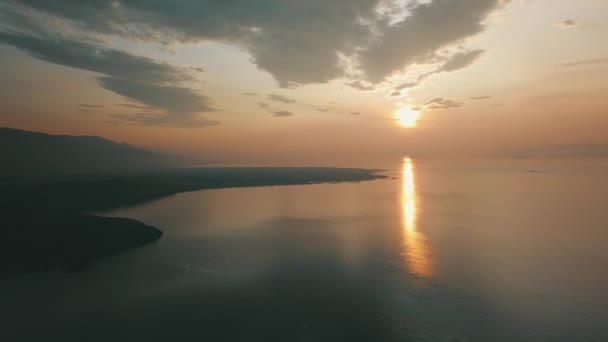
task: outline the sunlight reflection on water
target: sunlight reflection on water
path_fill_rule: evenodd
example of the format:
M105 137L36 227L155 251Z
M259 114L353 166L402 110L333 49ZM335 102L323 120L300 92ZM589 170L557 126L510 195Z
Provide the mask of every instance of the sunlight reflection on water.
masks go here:
M427 278L433 276L433 267L429 255L427 244L424 236L417 230L417 216L420 209L418 202L414 177L414 164L411 158L404 158L402 173L402 197L401 195L402 209L403 251L404 260L410 271L417 276Z

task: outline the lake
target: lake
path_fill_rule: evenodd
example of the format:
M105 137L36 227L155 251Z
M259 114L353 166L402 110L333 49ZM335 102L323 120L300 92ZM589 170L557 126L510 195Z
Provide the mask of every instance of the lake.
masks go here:
M608 341L608 192L608 164L600 162L551 162L531 160L451 163L407 158L382 165L389 178L369 182L223 189L183 193L133 207L112 211L103 215L133 218L162 229L166 234L156 243L102 260L82 273L43 272L0 280L0 341L15 341L393 341Z

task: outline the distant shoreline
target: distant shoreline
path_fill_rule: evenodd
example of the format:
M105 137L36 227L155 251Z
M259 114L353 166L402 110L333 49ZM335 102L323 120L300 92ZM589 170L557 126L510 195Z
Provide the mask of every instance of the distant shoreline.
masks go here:
M10 186L4 186L3 191L8 195L0 200L0 204L34 207L40 207L50 211L68 213L99 212L135 205L179 193L199 190L244 187L315 184L365 181L386 178L378 173L382 170L347 168L307 167L302 168L292 167L216 167L212 168L183 168L113 176L82 177L74 181L57 181L31 185L26 182Z
M140 204L184 192L226 188L354 182L387 178L379 174L380 170L333 168L197 168L193 169L176 169L118 176L82 178L76 181L59 181L43 183L4 182L0 189L5 194L0 200L0 211L6 223L1 232L4 236L0 243L0 278L23 273L52 269L80 271L96 260L156 241L162 236L162 230L131 219L102 217L83 213L101 212Z

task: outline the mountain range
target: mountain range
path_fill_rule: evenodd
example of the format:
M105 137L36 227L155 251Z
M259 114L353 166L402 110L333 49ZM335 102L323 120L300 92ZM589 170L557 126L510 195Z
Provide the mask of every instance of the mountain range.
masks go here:
M132 145L114 142L98 136L51 135L46 133L27 131L9 128L0 128L0 158L2 166L0 170L0 179L4 180L25 179L58 179L90 176L120 174L162 169L197 164L196 160L188 157L152 152Z

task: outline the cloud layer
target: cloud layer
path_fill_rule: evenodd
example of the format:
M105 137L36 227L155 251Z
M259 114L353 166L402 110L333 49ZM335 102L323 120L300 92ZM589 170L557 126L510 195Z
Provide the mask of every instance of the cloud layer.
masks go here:
M108 90L156 110L152 113L136 114L137 120L128 120L129 114L121 114L114 119L124 118L131 123L136 122L149 125L162 125L181 126L194 125L198 127L210 124L218 124L215 121L199 118L197 113L213 111L210 99L188 88L180 86L181 83L194 80L187 68L182 68L159 62L146 57L133 55L129 53L90 42L73 39L42 28L18 15L13 18L23 18L18 22L30 24L25 25L26 30L17 30L21 27L12 28L0 27L0 43L9 44L26 52L33 57L51 63L92 72L102 76L97 76L98 85ZM0 11L4 19L10 12Z
M377 83L412 64L433 61L440 49L451 46L482 31L486 17L507 0L435 0L431 2L384 0L340 0L336 1L316 0L299 1L267 0L252 1L178 0L174 1L106 0L69 2L58 0L21 0L20 4L66 19L78 27L91 31L133 39L166 43L176 41L217 41L240 46L250 53L255 64L272 74L281 86L288 87L300 84L323 83L338 78L356 76L372 83Z
M445 72L450 72L465 68L472 64L484 54L485 50L474 50L470 51L460 52L453 55L446 60L436 69L418 76L415 81L407 82L397 86L392 91L387 97L392 98L397 98L403 96L403 90L415 87L419 85L433 75Z
M588 59L575 61L561 64L561 66L565 68L582 66L595 65L608 64L608 58L596 58L592 59Z

